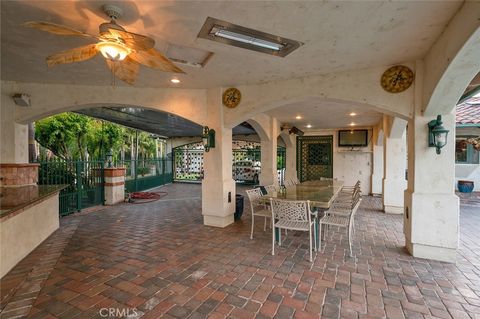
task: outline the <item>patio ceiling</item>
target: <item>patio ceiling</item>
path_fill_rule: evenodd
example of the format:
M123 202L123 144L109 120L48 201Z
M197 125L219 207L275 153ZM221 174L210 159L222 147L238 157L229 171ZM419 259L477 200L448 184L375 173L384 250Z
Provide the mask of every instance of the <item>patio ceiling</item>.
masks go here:
M156 41L156 48L165 53L172 44L213 52L213 56L203 69L180 65L188 74L179 76L182 88L203 88L257 83L374 66L395 64L415 60L424 56L461 5L462 1L354 1L348 2L298 1L120 1L1 1L1 79L29 82L86 84L91 85L111 85L111 77L101 56L85 62L58 66L48 69L45 65L45 57L54 53L83 45L90 42L81 38L58 36L20 26L26 21L41 20L67 25L97 35L99 23L107 21L100 7L106 3L115 3L124 9L124 17L118 21L128 30L153 37ZM254 29L303 42L303 46L285 58L276 57L197 38L198 31L209 16ZM165 87L174 86L168 81L173 75L142 67L136 86L149 87Z
M202 126L186 119L169 113L141 108L135 107L99 107L80 110L76 111L78 113L104 120L165 137L175 137L198 136L202 135ZM242 123L233 129L233 134L237 135L244 134L256 134L254 129L246 123Z
M382 118L382 113L366 109L364 106L347 105L342 103L331 101L319 101L317 98L294 104L287 104L266 113L278 119L282 123L287 123L296 127L306 132L321 129L348 128L354 127L371 126L376 125ZM350 113L356 113L352 117ZM299 119L295 118L298 116L302 117ZM354 126L350 125L352 123L356 124ZM306 126L311 124L311 128Z

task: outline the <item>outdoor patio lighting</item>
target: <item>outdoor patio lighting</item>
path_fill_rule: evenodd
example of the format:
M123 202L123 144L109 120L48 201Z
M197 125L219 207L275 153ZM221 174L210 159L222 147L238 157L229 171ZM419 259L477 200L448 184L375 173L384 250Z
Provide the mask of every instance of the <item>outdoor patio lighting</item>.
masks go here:
M277 35L267 33L241 26L225 21L209 17L208 16L197 37L214 41L233 46L273 55L275 56L284 57L304 44L298 41L281 37Z
M113 61L121 61L125 59L131 52L128 48L121 44L116 42L110 41L108 42L101 42L96 45L98 50L99 50L104 57Z
M208 126L204 126L203 129L202 140L205 151L206 152L208 152L210 149L215 147L215 130L213 129L209 129Z
M428 123L429 135L429 147L435 147L436 149L436 153L439 154L441 153L441 148L443 148L447 143L447 137L449 130L445 129L442 124L443 124L441 115L438 115L436 120L433 120Z
M106 154L107 167L110 168L114 167L113 166L112 164L113 160L113 154L111 149L109 149Z

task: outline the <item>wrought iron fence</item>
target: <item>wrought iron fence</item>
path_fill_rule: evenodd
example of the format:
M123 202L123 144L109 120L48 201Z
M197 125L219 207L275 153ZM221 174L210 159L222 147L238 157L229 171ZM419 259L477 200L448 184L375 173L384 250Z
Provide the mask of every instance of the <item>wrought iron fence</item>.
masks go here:
M185 181L200 181L203 177L203 166L204 150L192 149L184 149L181 148L173 150L174 166L174 180Z
M173 149L174 164L173 169L173 179L179 181L183 181L200 182L203 177L203 166L204 150L195 148L188 149L184 146ZM234 149L232 152L232 175L235 180L240 182L257 183L261 169L259 164L261 160L261 152L259 148L252 148L248 149ZM277 167L279 184L283 184L284 179L286 155L286 151L284 147L278 147L277 152ZM197 144L192 144L193 148Z
M62 217L69 214L91 206L100 205L104 203L104 161L74 161L52 160L50 161L40 161L38 185L47 185L62 184L68 186L59 193L59 212Z
M149 189L173 182L172 160L164 158L154 158L156 159L132 160L116 161L116 167L126 167L125 187L128 192L134 192Z

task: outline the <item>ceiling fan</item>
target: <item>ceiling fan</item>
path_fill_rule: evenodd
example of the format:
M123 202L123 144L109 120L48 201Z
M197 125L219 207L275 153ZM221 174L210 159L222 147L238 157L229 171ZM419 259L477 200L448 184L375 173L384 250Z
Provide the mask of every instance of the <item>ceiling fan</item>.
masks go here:
M97 41L96 43L83 46L67 50L47 57L46 60L48 66L78 62L84 61L92 58L99 52L102 54L109 68L116 77L131 85L135 82L139 69L140 64L166 72L181 73L186 73L171 62L171 61L154 48L155 42L151 37L133 33L127 31L116 22L122 15L122 9L113 5L104 5L103 9L106 14L110 18L110 22L100 24L99 29L99 35L97 36L82 32L69 27L48 22L38 21L32 21L24 23L24 26L33 28L59 35L68 36L76 36L93 39Z

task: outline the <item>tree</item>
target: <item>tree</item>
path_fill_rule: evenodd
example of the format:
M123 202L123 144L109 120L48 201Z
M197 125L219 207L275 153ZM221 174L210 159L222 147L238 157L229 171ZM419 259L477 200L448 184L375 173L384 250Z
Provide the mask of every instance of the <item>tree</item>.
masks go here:
M125 128L115 124L108 122L93 120L94 122L92 128L89 132L88 137L88 153L98 160L104 158L108 150L112 150L113 154L117 154L120 150L124 142L124 134Z
M49 149L57 156L63 159L70 159L79 158L84 159L86 151L86 139L91 126L91 119L81 115L73 113L62 113L57 115L53 116L37 121L35 125L35 138L39 143L41 145Z

